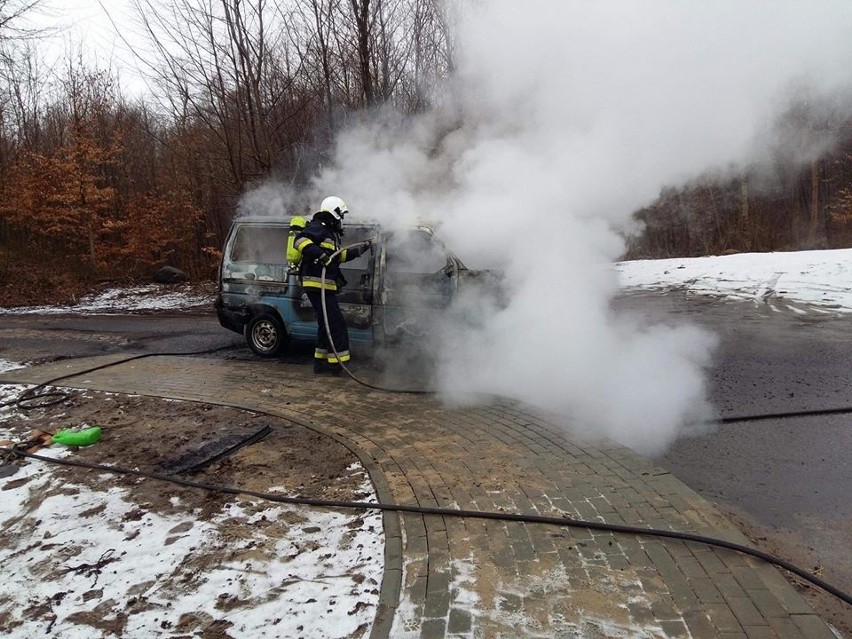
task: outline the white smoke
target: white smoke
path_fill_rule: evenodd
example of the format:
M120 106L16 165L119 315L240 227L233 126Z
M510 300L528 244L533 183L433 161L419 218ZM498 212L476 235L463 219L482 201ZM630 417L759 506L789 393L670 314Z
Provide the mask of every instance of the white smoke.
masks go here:
M247 192L241 197L237 207L236 216L282 217L305 214L310 209L305 209L303 200L297 191L290 186L277 182L268 182L254 188Z
M606 436L647 453L659 452L672 442L685 425L710 416L703 371L710 365L715 338L693 327L651 326L614 314L609 305L619 288L610 265L623 252L619 231L629 226L632 212L652 201L663 186L676 184L706 170L747 159L790 84L804 82L818 91L836 91L848 78L852 52L852 7L847 0L815 3L772 0L692 2L670 0L651 3L489 0L468 11L459 29L458 71L437 109L410 122L386 116L346 132L339 138L335 165L321 173L314 185L317 195L335 193L347 200L352 213L398 225L425 218L440 223L441 233L470 266L501 267L511 294L508 308L488 311L477 328L443 334L439 379L446 389L497 393L517 397L566 416L580 430Z

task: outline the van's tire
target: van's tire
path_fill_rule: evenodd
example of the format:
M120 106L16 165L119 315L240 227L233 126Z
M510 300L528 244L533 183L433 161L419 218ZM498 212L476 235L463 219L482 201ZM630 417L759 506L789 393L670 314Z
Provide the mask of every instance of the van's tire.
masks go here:
M245 331L245 339L250 349L256 354L262 357L274 357L282 353L288 342L286 331L280 319L273 313L263 312L253 316L246 326Z

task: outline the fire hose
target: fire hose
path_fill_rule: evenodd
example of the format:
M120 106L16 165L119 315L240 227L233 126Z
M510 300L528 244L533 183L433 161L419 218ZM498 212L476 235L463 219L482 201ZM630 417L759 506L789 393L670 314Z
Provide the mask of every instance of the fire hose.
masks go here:
M852 596L810 574L802 569L762 551L729 542L691 534L642 529L636 527L585 522L573 522L577 525L615 532L660 536L714 545L754 556L793 573L819 587L848 604L852 606ZM345 250L359 246L360 242L339 249L330 255L323 266L321 276L321 303L324 327L330 347L341 367L352 380L368 388L385 392L426 395L438 394L433 390L409 389L396 389L377 386L364 381L355 376L340 359L330 329L325 298L326 268L331 261ZM373 504L373 508L398 510L404 512L418 512L424 514L434 514L454 516L504 519L500 514L480 512L388 506ZM508 515L505 519L525 521L531 523L541 523L572 526L563 518L559 522L554 518L536 516ZM762 416L727 417L719 421L723 423L760 420ZM798 412L793 414L772 414L777 418L803 416L805 412ZM839 412L851 412L851 408L831 410L832 414Z
M115 465L107 465L77 460L60 459L29 453L19 448L0 448L0 453L65 466L83 468L161 481L190 488L195 488L217 493L248 496L277 503L339 509L375 510L447 517L480 519L579 528L598 531L649 537L664 538L713 546L752 556L794 574L847 604L852 605L852 596L806 570L778 557L749 546L693 533L576 519L566 516L550 516L533 514L471 510L383 503L320 499L303 497L291 497L237 487L211 484L181 478L174 475L131 469Z
M245 495L274 502L319 507L350 509L367 509L452 517L485 519L582 528L601 531L673 539L719 547L755 557L792 573L846 603L852 606L852 594L847 593L792 563L757 549L725 540L690 533L625 525L532 514L465 510L461 509L423 507L412 505L314 499L302 497L288 497L240 488L192 481L169 475L81 461L56 459L28 453L22 446L13 445L12 447L0 447L5 463L9 463L13 457L26 458L60 465L93 469L168 482L186 487L233 495ZM51 406L61 400L56 399L36 406L29 404L41 398L60 396L68 397L63 391L45 391L55 382L146 357L200 355L231 349L233 345L201 351L150 353L126 358L53 378L25 391L15 400L0 404L5 407L16 406L27 409ZM373 389L388 390L362 382L350 374L356 381ZM433 393L431 391L396 391L389 389L393 392ZM291 421L307 428L312 428L290 417ZM256 411L273 417L278 416L255 409ZM47 392L37 393L39 389Z
M18 445L10 448L2 447L0 451L8 456L7 464L13 456L68 466L93 469L168 482L186 487L234 495L244 495L279 503L343 509L355 508L452 517L486 519L583 528L625 534L667 538L719 547L755 557L790 572L852 606L852 596L805 570L770 554L751 547L697 534L625 525L532 514L421 507L412 505L314 499L302 497L288 497L235 487L210 484L182 479L175 476L80 461L62 460L28 453ZM233 348L229 346L202 351L167 353L150 353L127 358L51 379L25 391L15 400L2 403L0 407L16 406L26 409L47 407L65 400L68 396L62 391L47 391L47 387L55 382L137 359L167 355L200 355ZM418 394L435 394L436 391L412 389L391 389L370 384L357 378L342 362L341 368L356 382L371 389L388 392ZM339 361L339 355L331 335L323 285L321 292L322 310L326 333L332 350ZM762 416L750 416L742 418L725 418L723 422L750 421ZM330 256L329 261L348 248L359 246L354 244L338 250ZM781 414L771 415L776 418L805 415L804 412L790 415ZM323 265L321 280L325 285L326 269ZM852 412L852 408L834 410L831 412ZM30 404L41 399L41 404Z

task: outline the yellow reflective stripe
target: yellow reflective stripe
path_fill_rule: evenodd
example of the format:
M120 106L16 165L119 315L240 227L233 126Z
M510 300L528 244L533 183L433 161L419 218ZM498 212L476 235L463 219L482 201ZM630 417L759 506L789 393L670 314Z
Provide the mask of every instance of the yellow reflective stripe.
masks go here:
M340 257L340 261L342 262L346 262L347 260L347 249L345 249L341 252Z
M324 241L320 243L320 247L328 249L335 251L337 248L335 244L332 242Z
M323 360L328 359L328 351L325 349L321 349L317 348L314 355L315 359L321 359Z
M302 286L305 288L324 288L331 291L337 291L337 284L332 280L326 279L324 286L322 278L307 276L302 277Z
M298 251L303 251L303 247L312 242L313 241L308 238L303 237L293 244Z
M327 358L329 363L332 364L350 361L351 357L349 351L341 351L337 353L336 357L333 352L329 352Z

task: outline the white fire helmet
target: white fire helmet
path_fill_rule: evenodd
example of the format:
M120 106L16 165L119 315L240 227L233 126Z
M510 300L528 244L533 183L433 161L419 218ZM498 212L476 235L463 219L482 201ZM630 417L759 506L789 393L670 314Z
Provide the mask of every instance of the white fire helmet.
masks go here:
M336 220L341 221L343 220L343 216L348 213L348 208L345 202L340 198L336 196L327 196L322 202L320 208L320 212L326 212L331 214Z

